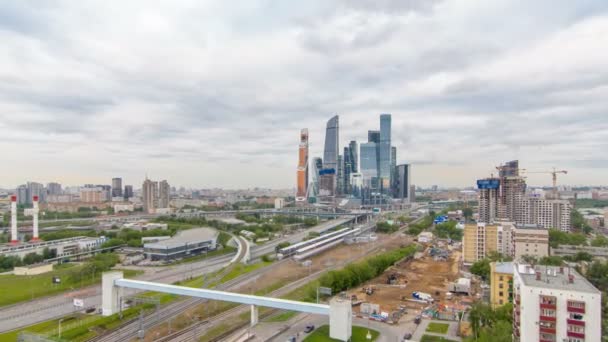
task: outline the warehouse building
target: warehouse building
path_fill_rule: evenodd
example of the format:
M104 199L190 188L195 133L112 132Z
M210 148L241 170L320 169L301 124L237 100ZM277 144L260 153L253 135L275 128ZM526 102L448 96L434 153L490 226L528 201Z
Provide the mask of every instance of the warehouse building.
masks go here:
M165 260L176 259L207 252L217 248L217 241L219 234L217 230L210 228L195 228L181 231L175 236L170 239L156 242L144 244L144 252L147 258L151 260Z

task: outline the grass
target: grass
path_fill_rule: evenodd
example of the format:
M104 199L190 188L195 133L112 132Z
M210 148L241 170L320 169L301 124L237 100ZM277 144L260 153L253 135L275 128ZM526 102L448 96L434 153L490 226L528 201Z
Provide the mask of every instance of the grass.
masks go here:
M457 342L440 336L427 335L423 335L420 341L421 342Z
M0 287L2 294L0 297L0 306L4 306L18 303L24 301L72 290L94 284L99 283L101 278L101 274L96 274L95 277L87 277L81 281L75 282L70 279L69 274L85 267L81 265L68 267L63 265L61 266L56 266L52 272L32 276L0 275ZM138 274L138 271L128 270L124 270L125 277L132 277ZM56 285L52 284L52 276L60 277L61 283Z
M284 322L288 321L300 313L296 311L284 311L276 315L271 316L267 319L264 321L269 322Z
M246 273L248 273L267 266L273 262L269 261L270 262L261 262L250 264L245 265L240 263L236 265L225 275L224 275L220 281L222 283L236 278Z
M432 322L427 326L426 332L436 333L441 334L445 334L447 333L449 328L449 324L444 323L440 323Z
M340 341L329 337L329 325L323 325L317 329L309 335L302 341L307 342L327 342ZM366 337L368 329L363 327L353 326L352 329L352 333L351 342L360 342L375 341L379 335L379 332L374 330L369 329L370 334L371 332L372 339L368 341Z

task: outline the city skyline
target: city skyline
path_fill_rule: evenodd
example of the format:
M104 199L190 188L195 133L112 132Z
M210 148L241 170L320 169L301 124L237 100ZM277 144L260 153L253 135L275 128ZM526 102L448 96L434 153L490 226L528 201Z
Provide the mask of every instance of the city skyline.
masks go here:
M55 3L56 11L18 1L0 6L8 19L0 23L6 53L0 59L3 92L0 98L0 149L5 150L0 187L14 188L29 181L66 184L106 184L119 175L125 184L141 184L145 173L179 186L207 188L295 188L293 169L297 162L297 135L301 127L309 127L311 157L322 156L326 121L334 114L340 115L340 148L352 140L365 143L368 127L376 127L379 113L392 113L392 144L399 150L397 164L410 163L415 185L474 186L476 180L487 176L501 161L517 159L531 170L566 169L570 172L559 179L562 185L605 185L608 166L608 105L605 93L608 70L608 5L602 1L513 3L493 0L492 5L457 1L377 2L371 5L355 1L329 6L320 1L289 5L255 2L239 7L226 3L197 3L187 8L172 3L167 7L133 3L118 10L102 3ZM527 184L551 186L550 176L529 174ZM501 17L521 18L516 25L503 25Z

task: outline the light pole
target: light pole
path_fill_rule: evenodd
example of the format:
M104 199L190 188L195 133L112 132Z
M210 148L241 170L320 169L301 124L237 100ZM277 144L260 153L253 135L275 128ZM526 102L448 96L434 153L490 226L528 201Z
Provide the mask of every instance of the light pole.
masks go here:
M58 325L58 337L59 341L61 338L62 329L61 331L61 325L62 321L66 318L63 318L59 320Z

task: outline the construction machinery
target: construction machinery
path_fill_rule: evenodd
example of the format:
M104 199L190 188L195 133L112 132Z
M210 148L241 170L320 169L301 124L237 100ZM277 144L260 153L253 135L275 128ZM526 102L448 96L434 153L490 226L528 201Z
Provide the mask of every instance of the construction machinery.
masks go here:
M561 173L562 174L566 174L569 172L566 170L558 170L554 167L552 171L525 171L528 173L534 173L551 174L552 176L553 196L556 200L558 198L557 183L557 174Z

